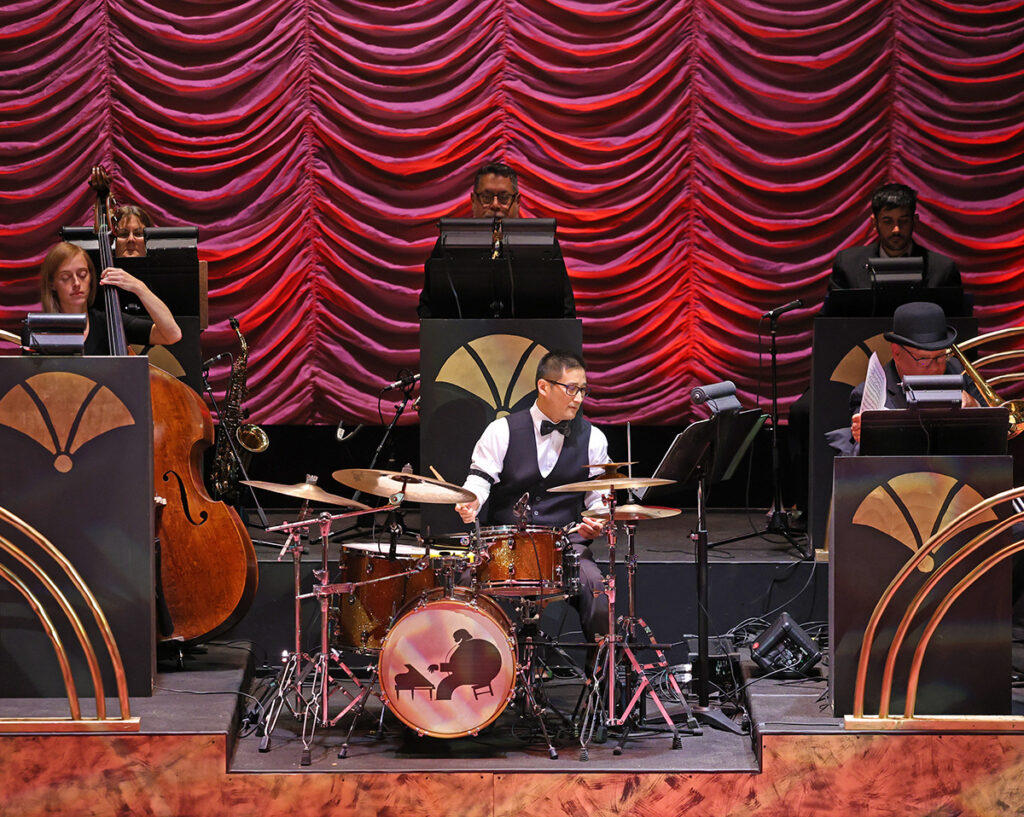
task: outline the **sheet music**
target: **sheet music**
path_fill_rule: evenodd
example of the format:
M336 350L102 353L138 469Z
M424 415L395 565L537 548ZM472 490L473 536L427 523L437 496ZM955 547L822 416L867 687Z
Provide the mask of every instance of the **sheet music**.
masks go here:
M877 354L873 352L869 361L868 365L860 411L879 410L885 409L886 395L886 379L884 369L878 359Z

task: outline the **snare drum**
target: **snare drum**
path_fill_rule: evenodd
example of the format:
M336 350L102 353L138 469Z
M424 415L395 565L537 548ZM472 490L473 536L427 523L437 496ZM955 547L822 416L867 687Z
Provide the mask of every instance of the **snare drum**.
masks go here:
M449 597L438 587L426 593L403 610L387 634L380 651L379 674L382 699L395 716L419 734L440 738L453 738L476 734L499 716L513 697L517 672L516 643L511 622L495 600L458 587Z
M385 579L356 587L352 592L332 597L330 614L333 620L332 632L332 645L359 651L375 652L380 649L390 623L406 603L437 584L434 571L430 566L423 548L400 543L396 551L397 557L393 562L387 559L388 545L372 543L349 543L342 549L342 582L363 582L374 579ZM399 576L408 571L415 571L409 575Z
M566 544L565 536L560 530L543 527L528 526L521 530L514 526L481 528L480 549L486 552L488 558L482 559L477 571L479 586L495 596L535 596L556 595L562 592L562 551Z

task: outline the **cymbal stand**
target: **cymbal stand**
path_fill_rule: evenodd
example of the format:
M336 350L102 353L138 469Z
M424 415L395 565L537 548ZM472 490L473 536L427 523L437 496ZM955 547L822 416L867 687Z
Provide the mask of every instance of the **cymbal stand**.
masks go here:
M681 740L677 726L665 708L634 654L626 637L618 637L615 614L616 594L616 570L615 551L617 532L615 513L616 505L614 488L606 495L609 511L607 534L609 553L609 565L604 591L608 598L609 607L608 633L599 640L598 652L594 666L594 690L599 697L602 666L604 658L607 707L604 723L608 727L625 727L628 734L628 717L646 690L673 734L672 749L681 749ZM620 654L628 659L640 682L620 716L616 715L615 699L616 669ZM586 727L588 718L585 713L585 728L581 729L580 738L581 746L580 761L590 759L586 743L591 731ZM615 751L620 754L624 737Z
M288 533L290 538L298 532L318 525L322 544L321 567L313 572L317 583L312 593L296 593L296 627L299 622L299 606L302 599L315 597L320 599L321 627L321 637L320 650L316 660L311 662L313 676L309 699L303 699L303 714L302 735L303 749L300 764L306 766L311 764L311 742L317 723L327 727L327 705L332 683L329 672L328 661L333 657L342 668L358 685L358 681L350 670L339 658L336 652L332 654L329 643L329 602L331 594L351 592L358 585L352 582L331 584L329 580L329 538L332 521L377 512L383 508L367 508L339 514L320 513L316 518L306 519L269 528L270 532L283 531ZM296 677L290 684L301 683L303 677L310 671L308 667L304 673L294 673ZM297 629L297 653L302 653ZM358 698L354 698L345 711L355 705ZM293 555L293 566L297 564L299 557ZM343 693L348 697L354 697L342 688ZM296 565L292 571L300 570Z
M303 652L301 632L301 573L302 533L297 530L290 530L276 560L281 561L286 553L291 552L293 568L294 604L294 650L290 655L286 652L284 656L284 662L279 674L276 694L267 709L265 729L259 747L259 752L269 752L271 745L271 737L283 707L287 706L293 717L298 717L299 709L304 709L307 703L301 692L302 684L312 665L310 657ZM309 500L303 500L297 521L302 522L307 518ZM289 694L294 694L294 705L288 701ZM306 668L302 667L303 661L307 662Z

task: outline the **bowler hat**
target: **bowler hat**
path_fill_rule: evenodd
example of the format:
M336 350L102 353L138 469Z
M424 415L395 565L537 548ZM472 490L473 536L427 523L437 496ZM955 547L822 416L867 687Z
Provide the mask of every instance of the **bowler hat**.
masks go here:
M892 331L884 333L884 339L903 346L932 351L948 348L955 340L957 336L956 329L946 323L946 317L940 305L927 302L911 302L900 306L894 311Z

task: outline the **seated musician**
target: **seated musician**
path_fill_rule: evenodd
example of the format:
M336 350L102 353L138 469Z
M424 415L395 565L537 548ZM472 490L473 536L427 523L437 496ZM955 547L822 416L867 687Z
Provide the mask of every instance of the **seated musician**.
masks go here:
M181 339L181 330L167 306L141 281L117 266L104 269L98 281L93 264L87 252L79 246L66 242L59 242L50 249L42 263L40 271L40 292L43 311L51 313L78 313L87 315L83 355L104 355L108 353L108 337L104 313L93 306L99 284L113 286L135 294L148 314L148 318L123 315L126 338L129 344L156 345L171 345Z
M115 237L114 252L115 257L140 257L146 255L146 250L144 228L155 226L152 219L144 208L136 205L123 205L115 211L113 232Z
M600 492L548 493L547 488L583 480L596 472L587 472L586 465L608 462L607 438L578 412L590 391L583 359L570 352L551 351L541 359L536 372L537 398L532 407L498 419L487 426L474 449L470 470L464 486L475 494L478 499L454 507L464 522L472 523L486 502L484 518L487 525L515 525L514 507L525 492L529 494L530 516L527 524L556 527L581 521L572 545L580 554L580 597L572 603L577 606L586 640L591 644L596 636L608 632L608 598L599 592L603 587L603 578L588 544L603 531L603 522L581 516L582 509L602 506L603 500Z
M835 256L828 289L871 288L871 273L867 266L868 258L922 257L923 262L923 286L928 287L961 287L961 276L954 261L946 255L927 249L914 241L913 234L918 223L916 191L904 184L890 183L879 187L872 193L870 222L879 239L872 244L844 249Z
M884 366L886 382L885 408L902 409L908 405L901 383L904 376L960 374L964 371L963 367L948 351L950 345L955 342L957 335L956 329L946 323L946 318L941 306L926 302L912 302L898 307L894 313L892 330L883 335L890 343L893 358ZM860 410L865 384L861 383L851 391L850 402L852 416L850 429L829 433L830 442L843 453L856 453L860 442L861 422ZM980 395L976 387L972 382L962 396L962 405L966 407L978 407Z
M145 228L154 227L154 222L147 210L137 205L122 205L113 210L113 218L112 231L115 237L114 248L114 256L118 258L125 257L141 257L146 255ZM111 186L111 177L103 166L94 166L91 171L90 186L97 190L109 190Z
M475 175L473 189L470 194L471 212L472 218L520 218L520 205L521 199L516 171L508 165L500 162L487 162L481 166ZM419 318L433 318L458 317L455 315L437 314L430 299L429 263L424 269L424 283L417 310ZM576 315L574 295L568 275L563 266L561 272L563 277L562 288L562 317L573 319ZM440 237L432 250L431 258L437 258L443 255Z

